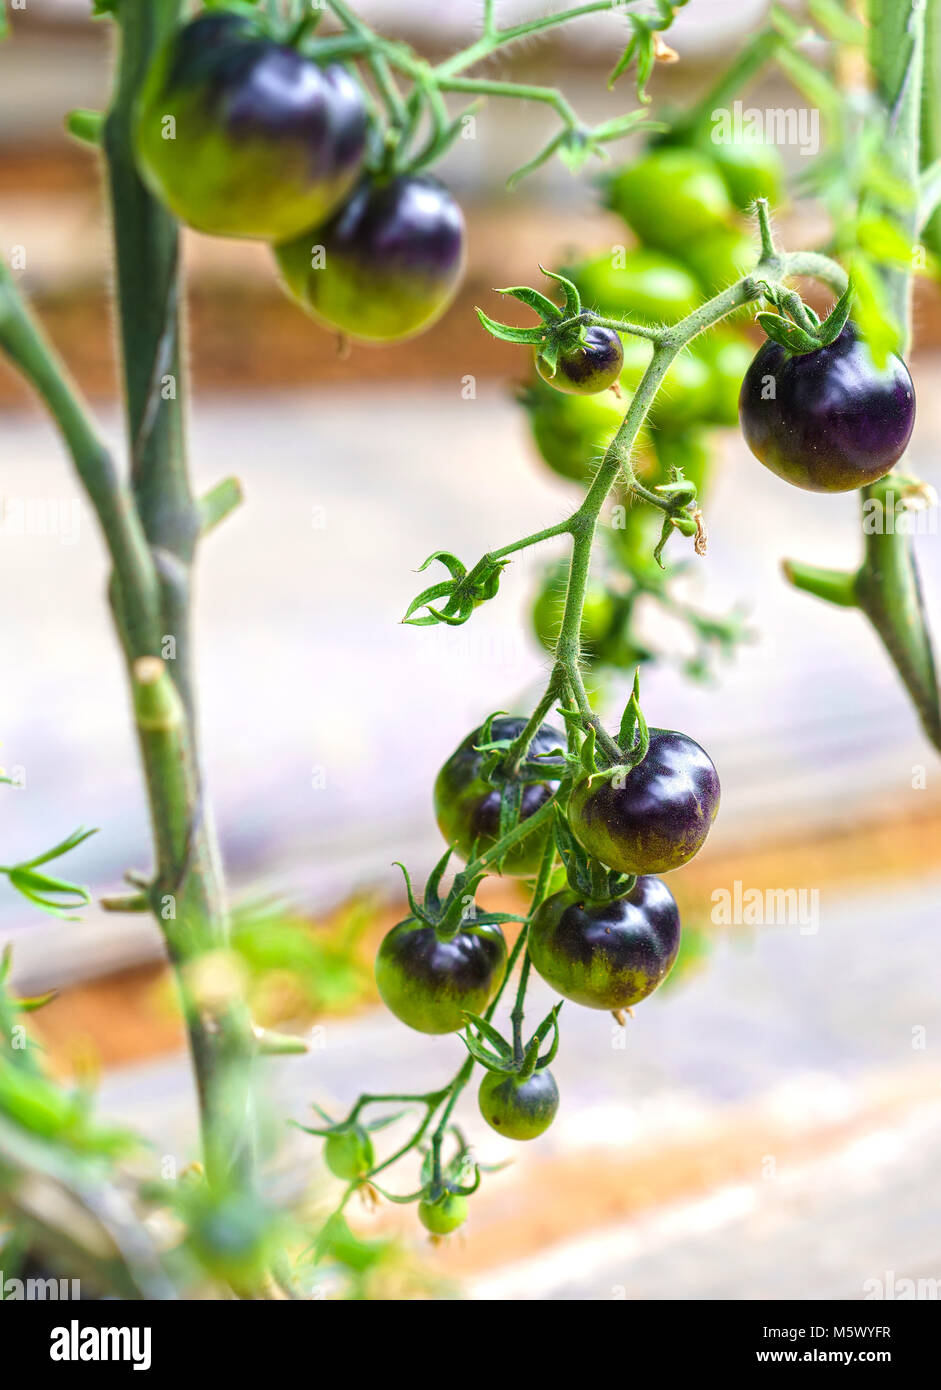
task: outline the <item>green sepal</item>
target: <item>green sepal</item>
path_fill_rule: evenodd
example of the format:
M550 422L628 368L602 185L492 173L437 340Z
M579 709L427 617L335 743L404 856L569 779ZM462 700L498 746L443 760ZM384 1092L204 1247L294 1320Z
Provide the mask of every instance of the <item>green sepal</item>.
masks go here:
M768 337L794 354L800 355L816 350L820 347L820 343L816 341L804 330L781 315L767 311L756 314L756 320Z
M565 293L565 304L561 311L554 305L556 317L573 318L581 313L582 306L580 294L575 283L568 278L561 274L550 270L540 264L539 269L547 278L554 280L561 285Z
M538 327L531 327L527 328L501 324L487 316L478 306L476 312L482 325L491 335L500 340L518 344L525 344L536 345L543 341L545 334L544 328Z
M534 310L544 321L548 322L560 319L564 315L556 304L540 291L528 286L516 286L512 287L500 288L494 292L515 298Z
M822 346L827 346L834 342L843 330L847 322L855 291L851 280L846 289L823 322L819 325L818 334L819 341Z
M649 746L649 730L639 702L640 690L640 669L636 668L631 695L624 709L619 730L618 743L625 765L637 767L646 757Z

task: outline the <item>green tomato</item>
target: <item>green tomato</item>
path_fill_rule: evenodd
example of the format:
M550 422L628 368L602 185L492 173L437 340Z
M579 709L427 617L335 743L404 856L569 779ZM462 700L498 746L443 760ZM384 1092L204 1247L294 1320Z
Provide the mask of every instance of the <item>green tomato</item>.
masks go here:
M554 652L561 626L569 565L563 561L551 567L533 607L532 624L537 640L550 653ZM596 650L610 629L614 615L615 600L604 584L590 577L586 589L580 633L581 644L590 654Z
M780 156L775 146L753 138L745 138L728 142L706 137L701 142L701 148L715 163L735 206L742 211L748 210L757 198L766 198L773 207L781 202L783 194L784 171Z
M585 305L606 317L646 323L676 323L694 309L701 300L700 288L696 280L680 262L655 250L644 247L625 251L606 251L564 273L576 283Z
M689 242L684 251L684 259L697 276L705 292L711 296L726 288L754 268L759 254L756 242L748 232L738 228L724 227Z
M425 1198L418 1203L418 1216L423 1226L434 1236L444 1236L452 1233L463 1224L467 1216L467 1199L461 1195L445 1191L434 1201Z
M705 334L697 342L698 353L712 372L710 406L706 419L711 423L727 426L738 424L738 405L741 386L754 354L753 346L736 333L718 326Z
M354 1125L327 1136L324 1148L324 1160L329 1171L338 1178L349 1182L359 1178L371 1169L376 1159L371 1137L361 1125Z
M254 1200L238 1195L229 1195L217 1200L208 1198L204 1207L195 1214L191 1222L189 1242L200 1261L210 1273L241 1288L252 1288L263 1279L270 1261L280 1243L278 1230L271 1214Z
M609 206L623 217L641 241L650 246L684 255L692 240L711 233L727 224L732 217L733 209L723 180L714 162L698 150L664 146L650 150L637 161L624 167L609 181L607 198Z
M649 420L657 429L668 427L677 428L703 418L709 410L711 390L711 373L707 365L693 348L687 348L674 359L663 380L649 412ZM633 397L653 354L653 347L646 339L632 338L624 340L625 365L621 377L621 389Z
M575 396L558 393L537 377L525 394L525 403L534 440L543 459L554 472L563 477L587 486L608 446L623 421L629 402L609 390L590 396Z
M481 1083L478 1094L479 1108L484 1119L497 1132L513 1140L524 1141L539 1137L551 1124L558 1110L559 1094L556 1082L549 1070L539 1070L524 1080L518 1074L487 1071Z

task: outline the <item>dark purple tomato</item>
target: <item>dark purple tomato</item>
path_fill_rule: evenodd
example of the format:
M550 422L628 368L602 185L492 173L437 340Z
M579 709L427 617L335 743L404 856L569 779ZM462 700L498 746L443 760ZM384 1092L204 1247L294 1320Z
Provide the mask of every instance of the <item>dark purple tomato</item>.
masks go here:
M739 416L744 437L752 453L771 471L796 486L817 492L839 492L857 489L882 477L902 455L912 433L915 411L914 389L907 367L897 355L891 353L882 367L877 366L854 325L849 322L832 345L797 356L770 339L761 347L744 376L739 401Z
M506 942L498 925L469 923L448 941L440 938L434 929L415 918L407 918L391 929L381 943L374 968L379 992L386 1005L402 1022L419 1031L432 1034L455 1032L465 1026L464 1010L482 1015L502 981L507 959Z
M583 331L582 340L578 345L559 352L555 374L550 374L537 349L535 355L536 368L543 380L560 392L576 395L593 395L607 389L618 381L624 362L624 354L621 339L614 330L599 326L592 326Z
M404 175L385 182L365 180L330 222L276 248L277 260L289 291L317 320L356 339L372 342L400 341L425 329L444 312L457 290L465 261L465 232L463 214L448 190L436 179L423 175Z
M564 997L584 1006L613 1011L628 1008L646 998L667 976L677 956L680 940L680 921L676 903L666 885L658 877L640 877L631 893L608 902L591 902L569 888L548 898L535 913L529 928L528 946L533 966L543 979Z
M479 1108L484 1119L497 1132L509 1138L520 1141L531 1140L541 1135L551 1124L558 1110L559 1094L557 1085L551 1073L543 1068L524 1080L518 1074L487 1071L481 1083L478 1094Z
M484 780L481 774L483 755L475 750L482 738L483 729L477 728L467 737L441 768L434 784L434 810L438 825L444 838L466 862L470 857L476 841L478 852L486 851L500 836L500 811L507 784L494 785ZM538 873L547 831L541 830L517 843L508 853L500 869L502 873L525 877ZM540 808L558 789L558 779L525 783L520 804L520 819L525 820ZM547 723L536 732L527 756L528 762L566 747L566 737ZM527 720L517 717L499 717L491 722L491 740L513 740L522 732Z
M222 12L202 15L175 32L159 52L144 83L137 110L135 137L139 167L151 189L181 220L202 231L219 235L282 241L331 216L362 173L368 117L360 89L344 67L335 64L324 67L261 34L251 18Z
M714 764L700 745L683 733L650 728L650 745L644 760L631 770L617 766L583 779L573 787L568 809L569 826L587 853L609 867L626 874L662 873L679 867L693 857L702 846L719 808L720 785Z

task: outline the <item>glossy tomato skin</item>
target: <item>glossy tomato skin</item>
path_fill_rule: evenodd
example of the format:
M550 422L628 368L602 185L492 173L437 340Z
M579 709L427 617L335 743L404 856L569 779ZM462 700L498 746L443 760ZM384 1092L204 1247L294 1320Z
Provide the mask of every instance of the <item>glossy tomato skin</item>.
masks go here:
M249 18L224 12L203 14L174 33L156 58L141 91L134 132L141 175L158 197L182 220L201 231L217 235L282 240L329 216L353 187L363 168L368 116L358 85L341 65L320 66L288 47L263 36Z
M441 1034L457 1031L465 1025L464 1011L482 1014L502 981L507 959L506 943L498 924L468 924L449 940L441 940L434 929L415 918L406 918L390 930L381 943L374 968L378 989L385 1004L401 1021L419 1032Z
M770 339L759 349L743 381L738 407L743 435L754 456L779 477L803 489L820 492L841 492L857 489L882 477L902 455L911 435L915 416L914 390L907 366L893 353L882 368L877 367L854 326L849 323L832 345L803 355L793 355Z
M434 809L438 825L444 838L466 862L470 857L475 840L479 851L487 850L499 837L501 789L486 782L481 775L483 756L474 747L481 742L482 729L475 729L441 767L434 785ZM505 874L526 877L538 872L545 843L545 831L538 831L513 846L500 869ZM520 817L523 821L536 812L557 790L558 780L547 780L543 782L528 782L522 793ZM536 733L528 754L528 761L566 747L565 735L545 723ZM527 721L519 717L498 717L491 722L492 740L515 739L522 731Z
M479 1108L484 1119L494 1130L508 1138L521 1141L537 1138L550 1126L558 1110L559 1094L557 1085L551 1073L544 1068L523 1081L517 1074L487 1071L481 1083L478 1094Z
M716 770L707 753L691 738L675 731L650 729L650 745L643 762L625 774L622 767L581 779L572 790L568 811L570 828L586 851L605 865L625 874L650 874L668 872L689 861L701 848L719 808L720 786Z
M371 1169L375 1161L374 1149L370 1135L358 1124L326 1136L324 1150L324 1160L329 1171L336 1177L346 1181L351 1181L362 1176Z
M434 1236L442 1236L451 1234L463 1224L467 1215L467 1200L462 1195L445 1191L433 1202L427 1198L420 1201L418 1205L418 1216L423 1226Z
M444 185L427 175L403 175L384 181L365 179L331 221L275 248L277 260L289 291L315 319L360 341L380 343L404 340L426 329L445 311L457 290L465 262L465 224L460 208Z
M659 878L642 876L628 895L606 902L590 902L569 888L548 898L537 911L530 925L528 943L532 964L543 979L562 996L586 1007L608 1010L627 1009L649 996L666 977L676 958L680 941L680 921L676 904L667 886Z
M594 325L585 330L583 342L576 347L559 352L555 374L551 374L536 351L535 360L538 373L550 386L563 393L582 396L593 395L610 388L618 379L623 365L624 356L621 340L616 331Z

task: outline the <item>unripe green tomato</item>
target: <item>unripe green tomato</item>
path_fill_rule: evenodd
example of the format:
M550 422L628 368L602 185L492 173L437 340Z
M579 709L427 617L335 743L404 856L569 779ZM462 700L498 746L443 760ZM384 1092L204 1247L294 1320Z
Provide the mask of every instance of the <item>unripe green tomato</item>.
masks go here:
M362 1126L354 1125L346 1129L327 1135L324 1148L324 1160L329 1171L336 1177L346 1181L351 1181L362 1176L373 1167L375 1155L371 1137Z
M657 428L678 428L705 417L710 405L711 381L710 369L693 348L686 348L676 357L670 366L651 405L648 419ZM635 393L653 354L653 348L649 341L638 338L626 338L624 342L624 368L621 375L621 389L631 397Z
M560 394L536 377L528 390L525 403L534 440L544 461L558 475L585 485L589 484L611 440L622 423L629 405L629 399L618 398L612 390L582 397ZM634 448L639 455L650 451L650 436L642 431Z
M550 653L554 652L561 626L569 566L564 561L554 566L545 580L533 608L532 617L533 630L540 644ZM590 656L597 648L609 630L614 616L615 600L603 583L590 577L586 588L580 633L580 640Z
M736 208L742 211L748 210L757 198L766 198L773 208L782 202L784 175L782 161L775 146L753 138L726 141L705 137L701 143L702 150L714 161Z
M721 227L702 237L690 241L684 250L684 260L697 276L705 292L711 296L726 288L754 268L759 254L756 242L748 232L739 228Z
M242 1287L253 1287L262 1280L277 1243L277 1235L270 1213L259 1207L257 1202L243 1196L229 1196L213 1202L197 1214L190 1227L190 1244L203 1265L213 1275Z
M467 1215L467 1204L466 1197L446 1191L435 1201L424 1199L418 1203L418 1216L423 1226L434 1236L442 1236L450 1234L463 1224Z
M732 427L738 423L738 404L741 386L754 354L753 346L736 333L718 326L697 339L697 352L711 370L710 406L706 419L711 423Z
M518 1074L487 1071L481 1083L478 1094L479 1107L482 1115L491 1128L508 1138L520 1141L534 1140L548 1129L556 1115L559 1103L558 1087L551 1073L546 1069L534 1072L528 1079L521 1079Z
M734 213L725 184L714 162L698 150L664 146L653 149L615 174L608 185L607 200L610 207L621 215L641 241L650 246L678 253L685 259L688 244L728 223Z
M699 283L681 262L656 250L642 247L630 250L606 251L565 272L577 285L584 305L609 318L647 323L676 323L697 307L701 299Z

